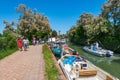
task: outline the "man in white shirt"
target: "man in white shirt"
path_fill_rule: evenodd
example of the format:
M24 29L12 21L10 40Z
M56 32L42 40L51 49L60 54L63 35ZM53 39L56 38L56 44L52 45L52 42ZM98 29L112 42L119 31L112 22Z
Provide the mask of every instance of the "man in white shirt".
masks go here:
M24 50L25 52L27 49L27 47L28 41L25 37L23 40Z

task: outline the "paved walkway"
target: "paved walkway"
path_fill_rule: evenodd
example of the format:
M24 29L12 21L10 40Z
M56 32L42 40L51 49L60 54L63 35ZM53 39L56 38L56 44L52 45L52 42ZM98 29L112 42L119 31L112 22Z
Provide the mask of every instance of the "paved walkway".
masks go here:
M39 46L30 46L28 50L29 51L18 51L7 57L1 60L0 61L0 80L45 80L44 71L45 70L42 52L42 47L41 45Z

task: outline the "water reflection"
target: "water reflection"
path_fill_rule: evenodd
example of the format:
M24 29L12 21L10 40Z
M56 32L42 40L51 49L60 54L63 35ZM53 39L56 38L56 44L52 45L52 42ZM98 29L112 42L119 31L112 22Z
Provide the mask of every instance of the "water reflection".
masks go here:
M116 59L118 60L113 60L113 62L120 63L120 59Z
M114 62L120 63L120 57L114 56L113 56L109 57L110 58L106 57L102 58L102 57L98 59L99 58L88 57L91 59L95 62L99 63L104 62L105 62L110 65L110 63L111 65L113 61Z

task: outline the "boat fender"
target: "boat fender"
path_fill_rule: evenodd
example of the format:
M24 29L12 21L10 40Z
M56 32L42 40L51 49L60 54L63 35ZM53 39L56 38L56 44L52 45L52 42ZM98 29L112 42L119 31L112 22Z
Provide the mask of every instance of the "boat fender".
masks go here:
M79 77L79 71L81 68L81 64L78 62L74 62L73 64L73 68L76 75L76 78Z

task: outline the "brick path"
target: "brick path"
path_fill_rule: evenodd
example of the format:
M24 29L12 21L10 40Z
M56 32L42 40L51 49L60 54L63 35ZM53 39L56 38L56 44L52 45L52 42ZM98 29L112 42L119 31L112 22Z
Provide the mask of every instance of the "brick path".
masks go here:
M1 60L0 61L0 80L45 80L44 71L44 64L42 52L42 47L41 45L39 46L30 46L28 50L29 51L18 51L7 57Z

